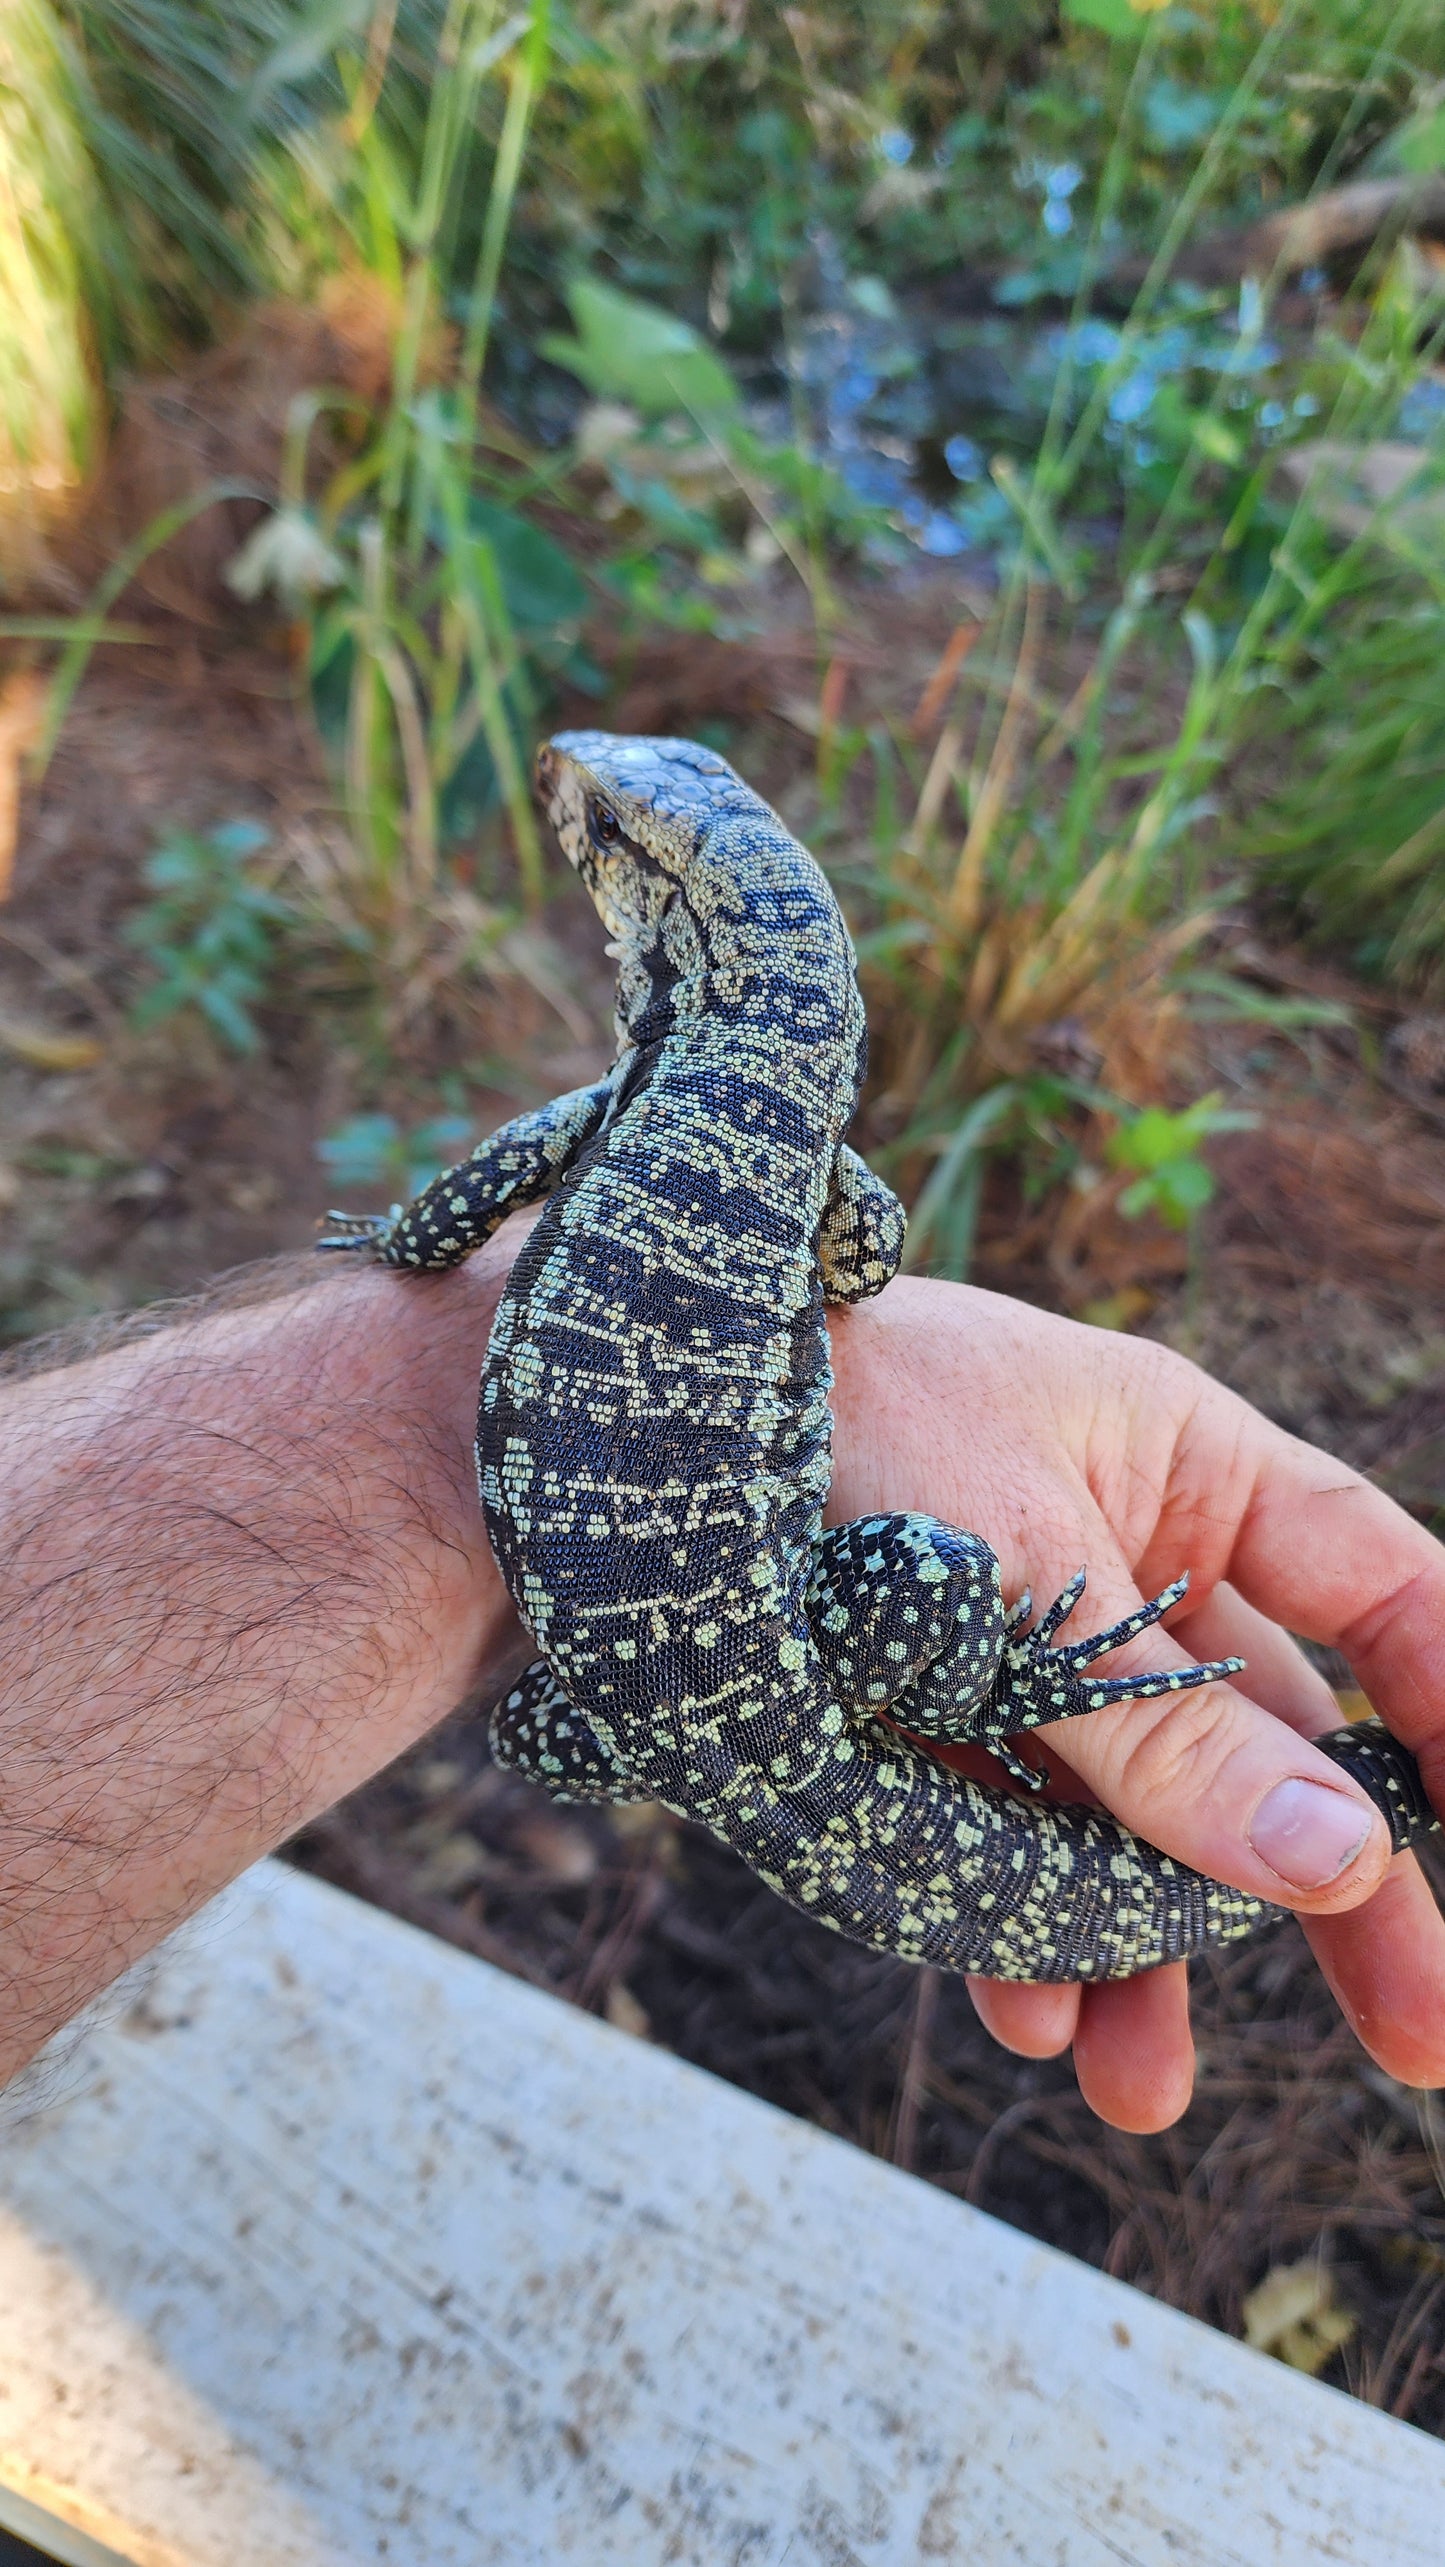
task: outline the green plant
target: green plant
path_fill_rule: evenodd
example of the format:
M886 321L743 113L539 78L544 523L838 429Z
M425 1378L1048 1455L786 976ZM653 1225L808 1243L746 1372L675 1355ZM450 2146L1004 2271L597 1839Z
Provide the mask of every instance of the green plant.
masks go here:
M1395 958L1439 932L1437 751L1424 674L1440 615L1424 609L1404 651L1421 679L1405 703L1369 601L1384 577L1424 581L1425 518L1339 523L1311 470L1282 471L1291 444L1317 440L1362 449L1387 434L1439 342L1445 297L1396 256L1356 301L1353 325L1288 358L1270 339L1271 281L1244 287L1233 318L1197 296L1167 301L1168 266L1240 122L1264 94L1292 15L1286 6L1215 125L1127 321L1103 326L1085 310L1162 40L1152 24L1138 36L1036 453L994 461L992 525L1011 520L1000 599L927 691L938 730L926 765L901 731L886 745L855 731L849 754L873 765L875 803L910 780L914 811L899 852L876 824L871 843L832 852L869 916L861 947L875 998L875 1065L892 1171L928 1215L915 1253L960 1263L976 1216L982 1148L1027 1142L1039 1047L1070 1033L1167 1059L1174 985L1207 924L1216 881L1209 845L1238 849L1241 798L1275 784L1281 732L1292 750L1272 815L1313 831L1301 878L1325 835L1382 850ZM1188 1126L1166 1119L1120 1144L1163 1153L1138 1169L1131 1197L1185 1223L1209 1183ZM1309 776L1309 718L1291 719L1291 692L1310 668L1339 668L1329 794L1316 798ZM839 803L844 743L835 735L823 803ZM1111 510L1107 562L1092 529Z
M1299 460L1309 469L1304 489L1323 521L1328 539L1297 555L1298 610L1253 711L1249 745L1271 762L1263 790L1239 819L1233 845L1270 885L1288 895L1296 914L1316 938L1347 946L1357 964L1419 990L1445 983L1445 709L1439 680L1445 637L1445 410L1421 402L1416 412L1416 443L1377 442L1355 422L1353 435L1332 437ZM1398 260L1384 317L1406 338L1406 369L1445 344L1445 292L1421 292Z
M522 248L539 281L564 262L604 268L626 288L702 322L739 353L769 355L808 292L821 241L833 241L851 273L892 279L1008 269L1017 302L1073 293L1123 97L1136 85L1128 161L1111 186L1109 249L1158 242L1211 130L1224 128L1193 204L1204 221L1233 220L1305 194L1347 122L1350 167L1419 104L1424 86L1445 71L1445 23L1432 0L1388 10L1377 0L1222 0L1143 13L1122 0L1099 0L1094 12L1031 0L855 0L843 6L699 8L672 0L573 0L539 123L541 184L523 207ZM1270 76L1239 99L1263 37L1271 39Z
M1237 847L1266 882L1286 895L1313 938L1346 950L1358 966L1424 992L1445 984L1445 714L1440 677L1445 638L1445 608L1435 598L1393 590L1357 606L1342 629L1324 633L1294 687L1267 708L1268 737L1280 780L1242 822Z
M153 353L177 325L189 335L205 333L246 295L275 290L301 291L336 264L337 228L327 201L346 151L346 118L358 92L347 66L359 60L369 102L402 166L414 155L446 0L190 0L51 0L71 38L78 118L101 194L96 244L109 267L120 261L128 284L112 354Z
M255 873L252 860L268 843L268 832L250 821L234 821L203 833L173 830L145 862L142 878L155 896L131 914L123 931L154 977L132 1008L132 1022L143 1028L193 1007L229 1051L253 1055L261 1044L254 1011L266 1001L277 975L283 938L296 922L291 905Z
M804 586L822 642L836 614L829 563L838 552L867 543L877 551L890 540L887 513L853 494L825 459L811 451L801 419L790 442L764 438L749 424L737 380L715 350L686 320L592 278L577 276L566 287L575 335L548 334L541 351L599 397L577 426L578 463L602 473L625 514L622 549L609 568L610 582L652 613L665 613L702 580L716 588L739 587L784 554ZM671 597L660 573L659 551L675 566ZM640 524L642 543L629 539L632 523Z
M1177 1112L1151 1105L1128 1114L1107 1143L1107 1156L1113 1167L1132 1174L1132 1181L1119 1196L1119 1208L1128 1219L1154 1212L1171 1228L1190 1229L1213 1198L1216 1183L1202 1152L1206 1140L1224 1132L1252 1128L1256 1120L1252 1114L1225 1108L1217 1090Z
M506 809L525 895L534 909L542 896L542 859L525 769L525 733L535 725L538 679L572 659L587 593L565 552L514 504L540 477L515 468L522 450L484 415L481 390L505 238L533 101L546 72L549 24L545 1L503 23L494 0L451 0L439 22L415 154L404 159L379 115L387 48L336 57L348 100L345 169L329 197L329 214L361 260L394 293L397 316L389 393L377 407L318 391L293 409L279 510L233 564L232 582L247 595L272 586L310 623L309 673L317 719L336 752L355 862L347 883L354 922L386 976L404 984L428 948L445 844L474 834L495 800ZM505 98L485 208L459 305L449 291L474 168L474 131L483 93L501 84ZM354 447L312 507L308 492L312 433L321 418L339 417ZM446 348L454 311L457 345Z
M464 1116L445 1114L404 1130L393 1116L382 1111L355 1114L316 1144L316 1154L335 1184L342 1189L385 1188L405 1204L421 1191L436 1174L459 1159L476 1136L473 1123Z
M986 1151L1008 1140L1011 1126L1017 1127L1024 1091L1016 1081L996 1083L968 1107L952 1132L940 1136L935 1164L911 1209L902 1262L905 1271L923 1268L944 1278L961 1281L967 1278L980 1206Z
M1224 0L1204 11L956 0L775 12L590 1L510 15L501 0L55 0L76 38L78 112L108 205L126 212L158 307L193 326L216 293L360 270L393 316L391 388L371 405L318 388L292 415L280 505L233 566L239 588L277 593L308 627L310 700L333 755L349 828L326 884L333 917L403 1020L472 938L505 935L502 813L528 901L545 887L524 756L556 677L584 677L583 612L746 623L749 579L776 547L808 583L827 667L841 619L833 561L849 545L879 554L883 516L849 491L814 434L795 361L810 296L836 267L849 312L889 310L889 282L975 258L993 269L1001 311L1049 298L1028 358L1026 398L950 505L959 536L993 555L1001 591L939 675L938 727L914 735L884 711L850 724L824 673L817 713L816 824L860 919L895 1173L924 1188L926 1252L958 1266L975 1222L982 1154L1028 1137L1040 1046L1076 1019L1106 1049L1115 1017L1164 1029L1227 860L1258 862L1317 922L1387 968L1425 979L1440 948L1438 732L1429 695L1441 591L1398 515L1357 533L1332 520L1318 479L1286 485L1290 454L1389 435L1438 338L1439 301L1406 256L1372 267L1338 332L1284 338L1266 277L1227 297L1180 286L1174 265L1190 233L1374 165L1433 166L1445 21L1422 0ZM1099 281L1134 238L1153 254L1124 319L1097 308ZM797 434L762 439L740 382L774 391L792 367ZM531 443L491 406L483 387L538 401L556 441ZM585 578L567 527L594 508L610 552ZM572 445L573 401L540 354L592 396Z

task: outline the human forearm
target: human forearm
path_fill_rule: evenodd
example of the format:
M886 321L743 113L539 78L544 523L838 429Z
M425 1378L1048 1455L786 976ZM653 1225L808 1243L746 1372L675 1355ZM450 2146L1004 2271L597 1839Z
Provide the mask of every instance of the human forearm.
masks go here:
M456 1275L434 1282L348 1272L289 1299L196 1317L138 1345L0 1390L0 2083L120 1969L242 1868L407 1746L504 1663L517 1631L477 1508L471 1449L476 1380L499 1284L516 1242L503 1236Z

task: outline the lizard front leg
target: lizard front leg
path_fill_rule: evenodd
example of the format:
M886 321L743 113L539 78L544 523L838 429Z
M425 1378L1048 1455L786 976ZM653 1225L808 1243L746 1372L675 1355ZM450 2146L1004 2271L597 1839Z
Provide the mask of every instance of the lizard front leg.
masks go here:
M819 1256L825 1299L831 1303L851 1304L880 1292L898 1270L907 1220L898 1198L855 1151L844 1143L839 1150L819 1238Z
M405 1210L397 1205L387 1214L359 1215L331 1212L317 1245L322 1252L366 1252L382 1263L407 1270L434 1271L449 1268L485 1242L508 1213L548 1194L601 1126L613 1093L614 1072L606 1078L553 1100L541 1108L514 1119L478 1145L467 1159L436 1177Z

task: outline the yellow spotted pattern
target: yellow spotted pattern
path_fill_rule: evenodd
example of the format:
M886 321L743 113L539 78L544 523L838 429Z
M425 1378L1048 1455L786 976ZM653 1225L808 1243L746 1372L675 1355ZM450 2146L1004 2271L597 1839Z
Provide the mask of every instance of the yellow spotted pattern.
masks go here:
M810 856L719 756L693 743L574 732L542 751L540 787L564 849L593 895L618 966L617 1059L605 1078L505 1127L396 1215L337 1223L325 1245L367 1248L404 1272L443 1269L474 1248L513 1205L547 1198L502 1297L482 1376L477 1449L482 1503L503 1573L540 1654L493 1718L497 1755L566 1798L657 1798L734 1846L762 1880L824 1924L877 1949L961 1971L1026 1981L1119 1978L1246 1932L1269 1911L1140 1843L1106 1813L1039 1803L1015 1740L1033 1727L1206 1682L1238 1662L1111 1680L1089 1669L1179 1601L1183 1580L1111 1631L1053 1645L1083 1586L1082 1573L1032 1628L1027 1598L1005 1611L996 1556L981 1538L923 1515L877 1515L822 1533L831 1466L826 1302L881 1290L897 1267L904 1222L898 1202L845 1143L863 1072L864 1023L852 952L837 902ZM993 1750L1014 1789L959 1779L899 1732L927 1741L970 1740Z

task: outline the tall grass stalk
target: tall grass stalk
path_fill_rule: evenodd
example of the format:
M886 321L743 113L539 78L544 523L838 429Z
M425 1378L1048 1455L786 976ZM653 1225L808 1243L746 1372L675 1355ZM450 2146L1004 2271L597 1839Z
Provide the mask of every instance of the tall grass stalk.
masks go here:
M381 0L364 55L347 55L340 68L349 95L340 191L328 208L351 257L393 289L397 313L389 390L375 411L309 394L294 410L287 445L281 512L298 526L310 520L313 430L344 406L359 446L314 500L315 522L331 566L308 607L317 683L341 677L345 693L340 767L354 863L349 902L358 927L403 980L425 951L442 858L447 793L482 741L509 824L525 901L534 912L543 898L543 858L518 735L530 707L528 669L481 490L500 486L480 393L504 253L534 103L547 74L548 0L504 17L498 0L448 0L436 42L415 166L407 167L377 113L395 11ZM484 94L506 88L486 202L469 276L455 283ZM463 315L458 341L453 326L454 295Z
M1367 510L1368 524L1340 539L1309 480L1286 505L1272 452L1227 482L1223 515L1209 472L1236 444L1231 403L1264 353L1276 278L1245 284L1232 360L1219 366L1163 488L1142 511L1143 479L1126 497L1114 603L1065 702L1049 700L1049 670L1091 630L1098 582L1083 600L1071 511L1100 461L1114 394L1140 363L1178 251L1232 135L1257 102L1302 0L1285 0L1203 151L1108 360L1079 399L1076 354L1151 65L1151 24L1128 76L1038 453L1029 472L1000 462L993 473L1017 520L1013 561L979 646L960 661L900 864L876 848L870 892L883 924L864 950L885 1010L878 1066L898 1138L890 1148L895 1176L921 1184L926 1253L959 1271L976 1221L981 1153L1058 1114L1059 1081L1045 1076L1036 1044L1062 1024L1166 1021L1170 982L1210 924L1213 875L1203 851L1228 804L1229 776L1271 726L1291 740L1296 781L1251 839L1228 838L1299 887L1339 826L1306 779L1311 726L1285 711L1293 688L1325 725L1329 781L1355 805L1401 761L1377 822L1358 833L1375 858L1374 887L1393 902L1389 956L1420 978L1435 953L1445 969L1445 901L1438 895L1445 806L1445 732L1428 699L1426 634L1445 642L1444 597L1415 561L1417 611L1399 648L1377 647L1383 563L1401 596L1404 511ZM1399 394L1441 345L1445 295L1404 297L1387 271L1359 337L1319 350L1335 388L1318 420L1323 440L1358 447L1388 432ZM1358 904L1366 867L1335 859L1334 898L1313 900L1319 920ZM1234 574L1245 542L1268 550L1261 577L1241 588ZM1347 115L1319 182L1334 178L1351 118ZM1408 7L1378 37L1377 63L1388 54ZM1193 564L1182 598L1176 590L1180 554ZM1391 701L1406 666L1408 710Z
M97 449L103 414L84 245L95 239L98 209L95 179L77 117L72 63L47 0L9 0L0 15L0 591L23 586L42 565L44 528L61 515L85 477Z

